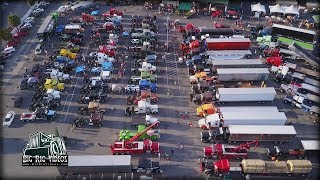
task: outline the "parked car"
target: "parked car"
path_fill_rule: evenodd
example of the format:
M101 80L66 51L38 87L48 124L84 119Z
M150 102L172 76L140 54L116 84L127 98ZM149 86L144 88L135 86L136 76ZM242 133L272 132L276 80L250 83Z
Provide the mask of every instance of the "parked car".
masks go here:
M9 127L13 121L15 116L15 112L13 111L9 111L6 115L4 121L3 122L3 126L8 126Z
M10 41L9 41L6 46L7 47L16 47L20 42L20 40L18 39L14 39Z
M13 38L15 39L27 36L28 35L28 31L23 31L19 30L14 34Z
M35 18L31 16L25 19L27 20L24 21L35 20Z
M25 20L24 23L34 24L35 22L36 21L29 19L31 20Z
M41 43L37 45L35 49L35 54L37 54L37 55L42 53L42 44Z
M0 53L5 54L12 54L10 53L15 52L15 48L11 46L12 47L7 47Z
M34 10L33 9L32 13L40 13L44 12L44 9L42 8L38 8Z
M25 27L32 28L32 24L28 23L25 23L25 25L24 23L22 27Z

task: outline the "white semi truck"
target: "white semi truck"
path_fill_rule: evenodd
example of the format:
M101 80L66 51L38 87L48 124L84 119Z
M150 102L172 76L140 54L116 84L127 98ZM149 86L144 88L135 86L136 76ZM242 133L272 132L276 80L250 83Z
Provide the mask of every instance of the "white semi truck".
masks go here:
M267 80L270 73L268 69L269 68L219 68L217 69L218 79L220 81L265 81Z

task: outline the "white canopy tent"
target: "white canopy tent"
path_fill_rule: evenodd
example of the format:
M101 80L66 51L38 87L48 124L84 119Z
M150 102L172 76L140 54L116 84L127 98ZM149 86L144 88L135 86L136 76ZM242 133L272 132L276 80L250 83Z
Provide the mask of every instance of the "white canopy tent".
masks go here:
M292 5L286 8L284 13L287 14L292 14L299 15L299 11L297 7L295 7Z
M260 2L256 4L252 4L251 7L251 11L254 12L260 12L265 13L266 11L265 6L260 4Z
M270 13L280 13L284 14L285 13L285 9L284 8L279 5L281 4L277 4L274 6L269 6L270 10Z

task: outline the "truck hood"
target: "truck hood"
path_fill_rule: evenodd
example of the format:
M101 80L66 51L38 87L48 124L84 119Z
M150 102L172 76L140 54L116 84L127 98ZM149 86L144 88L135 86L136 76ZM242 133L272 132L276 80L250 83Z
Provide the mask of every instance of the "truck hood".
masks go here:
M203 119L198 120L198 126L201 127L201 126L206 124L206 122L205 118L201 118Z
M204 113L203 112L202 107L198 107L197 109L196 107L196 111L197 115L200 114Z

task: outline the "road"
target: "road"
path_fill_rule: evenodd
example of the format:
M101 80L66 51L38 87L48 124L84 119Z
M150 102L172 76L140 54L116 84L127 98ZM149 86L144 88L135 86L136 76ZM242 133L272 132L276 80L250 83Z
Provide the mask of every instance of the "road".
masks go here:
M36 131L42 131L46 133L51 133L54 127L58 127L61 134L69 138L67 149L69 155L97 154L99 155L112 154L109 147L117 138L121 129L130 129L130 118L124 115L126 94L108 94L109 99L105 104L108 110L104 116L104 126L98 129L87 127L73 131L70 124L77 116L77 110L80 105L76 102L80 95L80 88L83 84L83 77L72 74L74 78L71 84L66 84L66 91L62 93L62 106L58 108L58 118L52 122L39 122L21 123L17 116L10 128L3 128L3 149L1 156L6 164L3 170L5 177L15 178L22 177L55 177L58 173L56 167L21 167L21 160L22 151L26 144L29 136ZM196 105L189 101L190 86L188 80L187 68L177 63L179 43L172 41L175 32L180 39L180 34L173 29L167 35L166 26L166 15L158 16L157 24L159 28L158 37L161 45L165 43L168 35L170 51L166 56L165 63L161 58L164 54L163 46L157 50L158 61L157 69L163 70L166 74L158 74L158 79L159 113L158 117L161 122L160 127L161 134L160 143L161 154L167 153L171 154L171 148L174 152L169 165L165 164L165 160L161 159L160 163L167 178L182 177L189 179L200 176L198 159L202 156L202 148L210 145L200 142L200 129L196 127L197 121L195 114ZM38 62L28 61L33 55L37 41L36 32L46 15L59 7L60 3L51 3L45 14L40 17L31 33L25 42L20 46L8 65L3 76L4 85L2 89L1 100L7 103L0 105L4 112L14 110L18 116L27 110L31 102L32 90L20 91L17 87L22 76L25 72L24 67L30 68L36 63L41 63L45 56L40 54ZM272 103L280 109L286 108L286 115L296 128L300 138L316 139L318 135L318 126L313 123L314 117L303 112L299 109L286 105L282 103L283 94L278 93L277 99ZM155 12L143 10L141 6L129 6L125 7L115 7L126 11L123 20L124 30L130 30L131 19L133 14L144 16L148 14L154 16ZM130 75L130 69L134 67L131 56L114 63L115 69L114 74L116 75L120 65L120 61L126 61L126 72L124 78L115 78L111 81L125 86ZM169 21L180 19L183 24L190 22L194 23L197 27L203 26L212 27L214 21L208 17L197 17L187 20L172 14ZM86 26L85 37L81 52L87 56L91 51L97 51L97 46L92 43L89 38L90 32L90 26ZM118 52L129 55L125 48L130 44L130 40L121 37L117 46ZM25 98L21 109L13 108L11 97L22 94ZM50 42L46 42L44 47L50 54L54 48L51 44L58 43L58 38L54 36ZM139 157L147 157L154 160L159 160L157 155L133 155L133 165ZM189 111L191 116L187 121L179 118L179 113ZM70 14L58 20L58 24L66 22L69 17L79 15L79 13ZM232 21L223 19L216 19L217 23L222 22L234 27L235 25ZM107 11L110 7L101 4L98 11L103 12ZM280 87L273 80L271 75L268 86ZM290 148L300 145L297 138L294 143L286 145ZM274 144L260 143L260 147L272 147ZM184 149L177 149L177 143L184 143ZM247 106L256 104L240 103L231 106L243 105ZM193 127L186 126L189 119L193 123ZM166 95L168 89L172 94L172 98ZM264 153L258 153L259 157L266 158ZM259 54L254 54L253 58L259 57ZM104 146L98 146L99 142Z

